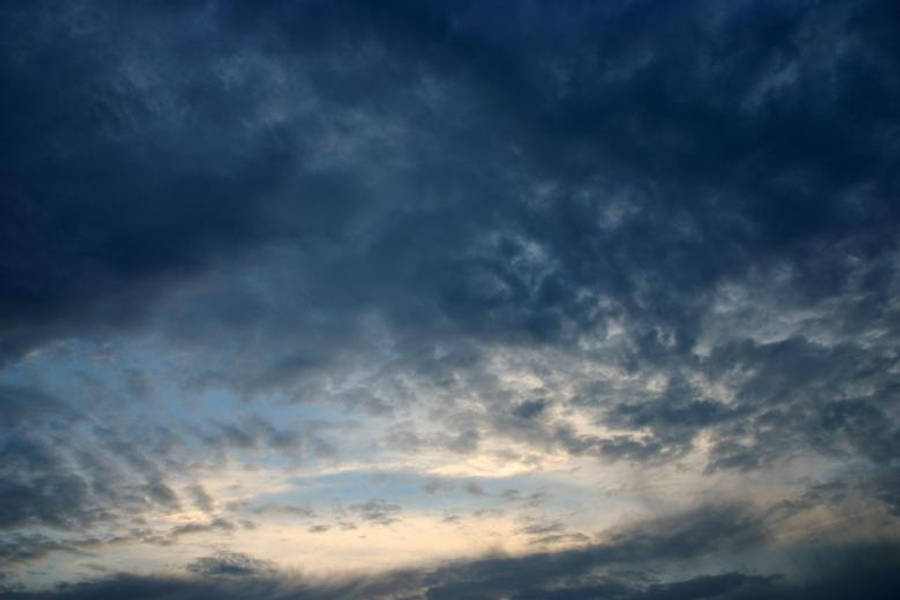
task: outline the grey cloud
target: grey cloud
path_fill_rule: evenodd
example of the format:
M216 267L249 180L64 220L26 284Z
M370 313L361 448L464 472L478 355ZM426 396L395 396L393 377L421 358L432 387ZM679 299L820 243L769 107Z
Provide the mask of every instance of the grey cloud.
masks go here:
M472 482L468 482L463 488L464 491L469 494L475 496L486 496L489 494L478 483Z
M532 493L525 497L523 501L525 506L535 507L541 505L547 498L550 494L545 490L539 490Z
M489 517L497 517L502 516L506 513L503 509L495 508L485 508L483 509L477 509L471 513L476 517L482 518Z
M541 414L546 407L546 401L542 400L533 400L524 402L515 407L512 412L514 416L525 419L528 419L536 417Z
M424 491L429 495L433 495L442 492L448 492L454 490L454 485L448 482L439 480L434 480L426 483L423 487Z
M380 499L374 499L361 503L351 504L348 508L349 511L355 514L361 519L365 521L381 525L387 525L400 520L400 513L403 509L398 505L389 503Z
M520 533L528 535L541 535L551 533L557 533L566 528L562 523L557 521L558 522L546 523L538 523L526 526L517 530L517 533Z
M160 480L156 480L149 483L143 488L145 492L153 502L164 506L171 509L177 509L180 505L178 498L173 490Z
M568 545L575 544L583 544L591 541L590 537L581 533L552 533L552 534L536 537L528 542L531 545L545 545L564 544Z
M213 556L200 558L188 565L187 570L198 575L205 577L258 577L274 571L273 565L269 562L254 558L248 555L236 552L224 551Z
M435 448L447 450L460 454L469 454L477 450L482 434L476 426L466 414L459 418L448 418L448 427L443 431L433 434L422 434L416 431L416 427L413 423L401 422L392 425L386 437L385 442L387 446L409 452L414 452L424 448Z
M887 568L876 565L864 569L856 574L847 573L842 576L824 576L799 584L787 584L776 578L740 573L725 573L650 585L614 578L605 580L598 578L586 585L555 586L547 588L527 588L512 585L500 587L490 580L430 587L422 595L414 585L401 583L416 573L403 573L381 579L318 584L276 579L227 580L137 577L121 576L117 578L70 586L64 590L40 594L8 592L5 597L17 600L81 600L87 598L142 598L175 597L188 599L213 597L231 599L251 597L264 599L275 598L314 599L337 598L391 598L398 597L439 599L452 597L533 599L542 598L578 599L611 598L618 600L695 600L703 598L780 600L790 598L826 598L830 600L847 600L860 597L860 593L874 600L891 598L896 579Z
M887 469L874 478L874 487L876 491L875 495L882 501L889 506L892 512L896 516L900 516L900 469L894 468Z
M793 448L807 446L828 454L841 454L848 447L878 463L889 461L900 434L899 426L882 411L885 404L896 402L894 385L881 369L885 359L850 344L826 347L800 339L791 339L779 343L764 345L748 343L720 349L736 358L728 361L733 365L738 364L755 374L741 387L746 418L720 428L713 467L741 466L752 469ZM731 440L740 433L751 434L750 446L737 446Z
M502 491L501 494L501 498L508 501L515 501L521 499L521 493L515 489L510 488Z
M5 565L42 558L52 552L67 550L74 547L44 535L30 534L4 534L0 539L0 564Z
M64 529L73 529L83 527L107 516L103 506L94 502L88 482L81 476L67 469L62 457L46 445L38 441L20 437L13 437L5 440L0 450L0 470L3 474L3 481L0 485L0 528L4 529L24 527L30 525L41 525Z
M208 522L196 523L193 522L177 526L168 531L168 535L173 538L177 538L184 535L198 534L215 532L226 533L230 533L236 530L237 526L231 522L222 518L217 518Z
M0 530L30 534L36 528L43 533L54 530L53 542L43 545L49 550L63 550L111 540L117 537L133 537L122 532L148 514L170 513L181 508L181 502L164 475L164 468L180 464L171 433L160 428L142 431L125 442L125 434L91 424L91 415L70 421L65 430L60 429L54 418L44 419L19 432L14 428L0 437L1 474L3 481L0 491ZM51 414L62 417L73 413L61 408ZM117 531L110 535L109 527Z
M201 510L208 513L213 511L214 503L213 499L199 483L195 483L188 487L188 491L195 505Z
M27 426L35 420L39 420L45 423L50 420L66 421L70 423L81 418L78 412L55 398L36 389L2 385L0 389L0 404L3 408L0 418L0 424L4 431L10 431L21 426Z
M311 518L316 516L316 512L309 506L284 505L267 503L262 505L250 507L241 506L236 508L245 508L251 513L257 515L282 515L301 518Z
M225 454L231 451L257 450L265 448L296 460L308 457L333 458L338 455L338 450L318 432L326 432L329 425L316 421L304 422L299 427L287 429L277 427L267 420L255 415L250 415L240 420L220 424L212 431L204 430L197 433L210 449Z

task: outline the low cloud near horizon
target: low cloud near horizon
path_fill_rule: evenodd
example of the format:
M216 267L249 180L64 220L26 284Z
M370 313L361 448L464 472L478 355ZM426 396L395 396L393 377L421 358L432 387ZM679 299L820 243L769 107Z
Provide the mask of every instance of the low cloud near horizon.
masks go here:
M0 9L0 148L0 597L24 600L250 598L606 598L618 600L786 598L889 598L900 582L900 24L895 2L406 1L120 2L5 2Z

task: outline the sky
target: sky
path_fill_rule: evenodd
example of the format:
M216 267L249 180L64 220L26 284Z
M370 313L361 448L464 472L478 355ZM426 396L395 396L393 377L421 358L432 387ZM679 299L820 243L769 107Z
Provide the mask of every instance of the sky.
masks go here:
M380 599L602 599L619 600L892 598L900 582L900 12L896 1L664 0L94 1L9 0L0 4L0 596L11 600Z

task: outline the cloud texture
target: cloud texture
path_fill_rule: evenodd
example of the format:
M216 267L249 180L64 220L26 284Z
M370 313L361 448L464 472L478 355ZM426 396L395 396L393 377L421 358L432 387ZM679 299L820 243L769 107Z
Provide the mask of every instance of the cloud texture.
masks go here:
M6 2L0 12L0 478L0 594L10 598L616 598L883 598L895 587L900 537L900 174L900 14L894 2L438 2L108 2Z

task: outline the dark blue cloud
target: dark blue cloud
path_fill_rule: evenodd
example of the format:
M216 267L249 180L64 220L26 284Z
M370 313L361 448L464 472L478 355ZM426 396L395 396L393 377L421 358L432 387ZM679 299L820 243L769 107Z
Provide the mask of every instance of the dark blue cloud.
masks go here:
M676 343L687 349L703 290L718 278L776 256L791 256L804 276L797 283L817 295L837 292L833 263L816 264L815 248L859 233L864 253L876 253L895 223L893 164L898 147L888 139L898 90L891 77L897 60L887 6L870 3L853 11L834 4L719 8L697 1L681 8L638 5L516 8L508 19L471 6L279 4L245 9L226 4L126 8L104 5L43 20L38 10L9 7L9 51L4 62L7 160L4 313L20 324L6 338L11 352L46 328L88 322L115 326L131 319L159 289L224 254L281 237L343 240L378 205L391 219L374 223L365 252L310 257L350 271L319 282L327 301L408 305L396 294L404 289L427 318L437 310L465 329L555 339L573 326L593 326L572 293L583 286L616 295L625 310L677 326ZM415 156L415 163L399 168L387 163L387 180L373 188L356 164L309 172L321 150L330 112L348 109L399 117L407 129L397 148L382 148L382 159ZM263 72L228 77L221 65L249 51L290 71L305 73L320 105L279 124L266 124L262 115L275 96L300 103L303 91L267 80ZM516 262L526 250L523 240L541 243L554 263L549 274L531 284ZM417 88L430 78L463 95L449 114L434 114ZM600 223L616 197L629 218L608 231ZM528 201L530 180L555 184L542 207ZM163 39L138 52L137 42L161 21L170 24ZM490 232L498 244L473 252L472 244ZM350 282L361 276L368 289L350 291ZM99 315L90 306L110 302ZM849 48L837 55L836 38Z

